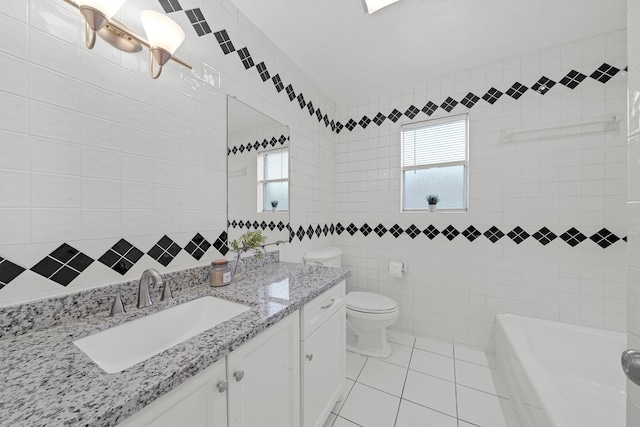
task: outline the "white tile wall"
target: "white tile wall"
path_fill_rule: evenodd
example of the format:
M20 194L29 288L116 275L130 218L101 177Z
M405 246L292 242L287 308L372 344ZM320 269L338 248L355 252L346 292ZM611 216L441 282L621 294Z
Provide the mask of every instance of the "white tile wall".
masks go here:
M492 106L481 99L469 112L470 125L470 196L468 213L400 213L400 125L428 118L422 113L413 121L404 116L395 124L388 120L380 126L371 124L365 129L344 130L339 134L337 150L337 221L346 226L368 224L372 229L381 222L387 229L396 223L405 229L412 223L424 230L431 223L441 231L450 223L460 231L472 224L482 232L494 225L505 233L519 225L531 235L545 225L558 235L574 226L588 236L605 227L620 237L626 236L627 141L623 131L605 133L583 126L577 134L571 128L536 133L513 143L500 142L500 131L505 128L528 129L532 126L560 127L602 119L607 113L621 117L620 129L626 128L626 74L623 70L605 85L588 77L574 91L558 83L544 97L529 89L518 101L504 95ZM400 318L394 327L405 332L483 348L491 347L491 334L495 313L509 312L616 330L625 329L626 307L625 243L620 242L604 250L589 240L574 248L558 239L544 247L531 237L518 246L506 236L495 245L483 236L471 243L461 236L450 242L440 235L431 241L423 235L413 240L405 234L396 239L388 233L381 238L372 233L366 238L359 232L352 237L345 233L337 239L345 251L344 264L354 272L347 284L349 289L369 290L393 297L400 306ZM605 61L622 69L626 66L626 31L622 30L468 70L383 93L376 93L339 106L338 119L344 124L352 117L357 123L364 114L372 118L380 111L387 116L394 107L403 112L412 104L421 109L430 99L439 105L449 96L459 101L470 91L481 97L492 86L504 92L516 81L530 87L543 75L557 82L573 68L589 75ZM402 280L390 279L386 271L389 260L406 261L409 270ZM431 118L449 115L440 108ZM468 111L459 104L451 114Z
M198 37L182 11L171 16L182 25L188 38L176 54L193 66L193 72L170 62L158 80L148 78L148 53L128 54L115 50L99 39L91 52L85 48L81 14L60 0L7 0L0 3L0 21L4 36L0 42L0 66L4 74L0 87L0 256L28 269L65 241L96 260L122 237L146 252L166 233L182 247L199 231L212 243L226 227L226 94L232 95L292 128L292 197L296 206L291 221L299 226L331 222L334 210L335 135L282 93L278 94L270 81L263 83L255 69L245 70L236 52L224 56L213 34ZM335 106L299 69L228 1L180 0L184 10L200 7L213 31L227 29L237 49L247 46L256 64L264 60L272 76L277 73L324 112L335 118ZM212 248L199 263L184 251L166 269L146 255L124 278L97 261L65 288L28 270L0 290L0 306L75 291L138 276L144 268L154 267L162 271L206 264L219 255ZM116 18L137 31L144 32L138 18L141 9L162 9L156 0L129 1ZM293 245L307 248L325 244L319 239ZM298 259L299 250L290 250L291 259Z
M627 18L629 71L628 88L628 115L629 119L628 134L628 208L627 212L629 236L628 255L627 326L628 348L635 349L640 348L640 227L640 160L639 156L640 114L640 46L638 39L640 32L640 0L628 0L628 9ZM627 380L627 427L640 425L640 387Z

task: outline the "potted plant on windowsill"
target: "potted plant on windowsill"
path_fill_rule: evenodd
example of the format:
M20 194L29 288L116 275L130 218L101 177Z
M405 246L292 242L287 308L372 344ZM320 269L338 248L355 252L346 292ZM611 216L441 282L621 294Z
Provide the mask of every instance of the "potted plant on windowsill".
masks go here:
M429 212L435 212L437 208L437 204L439 201L439 196L436 194L430 194L425 198L429 206Z
M236 281L242 279L244 270L244 266L241 258L241 254L251 251L255 251L255 257L262 257L262 252L261 248L267 239L262 235L260 230L256 230L245 233L238 238L230 242L231 249L236 252L237 255L235 260L235 264L232 270L232 280Z
M272 200L271 203L272 208L272 212L277 212L278 209L277 208L279 201L277 200Z

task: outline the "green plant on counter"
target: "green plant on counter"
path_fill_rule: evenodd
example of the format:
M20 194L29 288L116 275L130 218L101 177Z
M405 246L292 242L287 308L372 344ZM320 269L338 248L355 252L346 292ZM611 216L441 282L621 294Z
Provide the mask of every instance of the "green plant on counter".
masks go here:
M261 234L261 230L256 230L245 233L238 238L230 242L230 245L233 251L237 252L234 269L232 276L235 280L240 280L243 271L238 271L238 269L241 264L240 258L242 253L246 253L250 251L255 251L255 257L262 257L262 252L260 249L267 239Z
M272 200L271 202L271 206L274 208L276 208L278 205L279 201L277 200Z

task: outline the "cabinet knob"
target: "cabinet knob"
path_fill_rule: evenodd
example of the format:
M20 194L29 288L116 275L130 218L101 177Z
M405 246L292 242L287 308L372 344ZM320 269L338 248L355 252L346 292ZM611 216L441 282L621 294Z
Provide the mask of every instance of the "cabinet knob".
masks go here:
M306 357L309 361L312 361L313 359L313 354L311 353L312 354L307 354Z
M222 380L216 384L217 389L219 392L220 393L224 393L228 388L228 384L227 380Z
M237 383L243 379L244 375L244 371L242 370L237 370L239 371L235 371L233 375Z

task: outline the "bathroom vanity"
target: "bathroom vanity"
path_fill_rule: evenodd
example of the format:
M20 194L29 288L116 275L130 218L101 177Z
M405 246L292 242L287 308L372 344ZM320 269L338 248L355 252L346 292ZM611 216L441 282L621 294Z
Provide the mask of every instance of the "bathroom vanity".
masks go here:
M348 270L277 262L246 273L245 279L224 288L212 288L205 284L205 270L188 272L178 280L173 272L174 301L139 310L129 304L125 294L130 289L130 284L120 284L129 312L123 319L109 318L108 312L76 318L51 327L20 334L11 329L15 337L7 337L7 327L0 342L0 399L5 403L0 409L0 425L170 426L181 425L206 426L317 426L322 424L341 395L345 369L344 280L349 274ZM73 340L203 296L212 296L251 306L249 310L120 372L107 374L73 344ZM36 313L55 318L54 311L72 297L68 296L31 304L29 309L5 308L0 310L1 325L5 326L8 316L22 316L21 324L37 324ZM82 313L75 303L72 311Z

